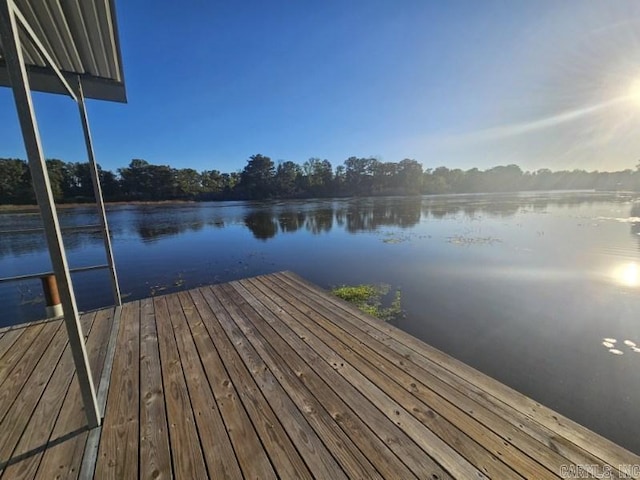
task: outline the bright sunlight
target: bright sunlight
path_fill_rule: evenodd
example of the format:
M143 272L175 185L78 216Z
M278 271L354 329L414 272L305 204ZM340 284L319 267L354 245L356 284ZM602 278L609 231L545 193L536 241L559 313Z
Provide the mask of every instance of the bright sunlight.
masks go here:
M631 263L624 264L615 269L613 273L613 276L616 282L622 285L630 287L636 287L640 286L640 266L634 262L629 262Z
M638 106L640 107L640 79L636 79L631 85L629 89L627 98Z

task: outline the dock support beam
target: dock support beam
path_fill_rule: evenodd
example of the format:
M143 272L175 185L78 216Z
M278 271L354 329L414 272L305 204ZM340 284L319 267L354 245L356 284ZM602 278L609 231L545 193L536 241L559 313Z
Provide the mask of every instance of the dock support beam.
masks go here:
M94 193L99 212L99 216L102 229L104 245L110 272L114 302L117 307L122 305L121 297L111 242L105 208L97 165L95 158L89 123L84 100L84 96L80 76L77 80L78 91L76 99L83 129Z
M66 256L51 187L49 180L34 111L30 89L20 41L13 0L0 0L0 36L3 45L4 53L26 151L33 184L44 227L52 264L57 281L64 314L64 318L84 404L85 412L90 429L100 425L101 419L94 385L87 354Z

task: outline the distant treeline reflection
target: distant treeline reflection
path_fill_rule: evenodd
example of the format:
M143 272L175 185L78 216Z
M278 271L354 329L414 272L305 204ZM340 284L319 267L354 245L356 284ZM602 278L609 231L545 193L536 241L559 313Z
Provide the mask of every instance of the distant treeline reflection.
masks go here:
M374 231L384 227L411 228L423 218L441 219L461 215L468 217L508 218L522 211L543 212L551 206L567 207L613 200L610 195L596 195L592 193L584 195L572 194L555 198L506 195L427 197L375 197L344 200L288 201L279 202L198 204L145 206L123 206L111 208L109 214L111 231L114 237L134 237L147 244L189 232L197 232L206 228L246 227L256 239L267 241L279 234L289 234L302 230L317 235L330 232L335 228L351 233ZM47 250L43 232L19 233L15 230L41 227L39 216L27 214L2 214L0 218L0 232L10 232L0 235L0 258ZM103 241L99 231L68 231L64 235L67 250L76 250L99 244ZM96 223L98 218L92 219L86 208L68 209L62 219L62 227ZM633 203L628 216L640 218L640 203ZM640 222L631 222L631 234L638 237L640 233Z

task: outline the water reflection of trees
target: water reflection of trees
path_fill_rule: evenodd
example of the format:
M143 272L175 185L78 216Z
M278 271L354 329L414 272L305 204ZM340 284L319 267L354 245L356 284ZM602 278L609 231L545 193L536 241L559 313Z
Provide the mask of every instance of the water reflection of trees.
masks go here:
M473 218L478 216L504 218L525 212L544 212L550 207L573 207L621 200L610 195L570 195L560 196L526 196L508 195L494 196L398 197L311 201L288 201L277 203L231 204L173 206L169 205L125 207L110 213L111 233L117 236L132 235L147 243L189 232L198 232L206 227L223 228L227 225L240 223L245 225L257 239L268 240L280 233L293 233L303 229L309 234L317 235L329 232L336 227L351 233L372 231L384 227L410 228L419 223L422 217L438 219L462 215ZM0 258L14 256L37 251L46 251L47 247L43 232L0 234ZM68 232L64 233L65 247L70 250L80 249L102 244L100 230ZM0 232L29 228L38 228L42 226L39 215L21 214L0 215ZM98 223L93 213L85 209L68 209L60 216L64 227ZM640 221L631 224L631 234L640 241ZM640 218L640 203L633 203L630 216Z
M307 230L313 234L317 234L329 232L333 228L334 212L334 208L318 208L307 213L307 218L305 224Z
M336 223L351 233L366 231L372 231L384 226L398 226L404 228L412 227L420 221L421 211L421 198L417 197L388 199L380 198L359 200L350 202L345 206L336 209Z
M291 233L295 232L304 226L306 218L305 212L298 210L282 210L277 215L277 219L279 227L281 232L287 233Z
M47 250L47 245L44 231L40 232L11 234L6 234L0 235L0 258L16 256ZM97 244L101 244L103 240L100 231L94 232L87 232L63 234L63 240L66 249L70 251L89 247Z
M631 234L637 239L640 247L640 221L636 222L631 222ZM640 218L640 202L635 202L632 206L629 216L635 218Z
M507 194L503 195L459 195L447 197L425 197L422 206L422 215L437 219L442 219L449 216L453 217L461 214L471 218L478 216L483 216L497 218L508 218L522 212L532 211L538 213L546 211L550 207L572 207L580 205L588 207L599 203L620 200L610 194L604 194L600 195L591 193L592 194L573 194L542 196L524 196Z
M133 223L133 227L139 238L146 242L152 242L162 238L178 235L187 232L196 232L201 230L207 225L220 228L224 227L224 222L221 218L216 216L209 218L206 215L206 209L197 207L181 208L165 208L156 206L149 208L142 208L136 212Z
M254 210L245 216L244 223L247 228L252 232L255 238L262 240L267 240L275 236L278 231L278 224L273 211L269 210L257 209L259 210Z

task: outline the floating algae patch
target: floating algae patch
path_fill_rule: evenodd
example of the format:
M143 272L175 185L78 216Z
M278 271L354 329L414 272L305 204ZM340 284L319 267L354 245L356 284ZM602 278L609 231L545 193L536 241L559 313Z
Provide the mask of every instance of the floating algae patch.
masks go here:
M461 235L457 235L450 237L446 240L451 244L464 246L477 245L492 245L497 243L501 243L503 242L499 239L491 236L487 237L477 237Z
M410 239L409 235L401 234L398 232L391 231L383 232L383 237L382 242L388 244L397 244L409 241Z
M335 287L330 291L334 295L357 306L363 312L383 320L388 321L396 319L402 316L401 299L401 295L400 290L396 290L389 306L385 308L383 300L390 292L390 286L385 284L378 285L370 284L361 284L359 285L344 285Z

